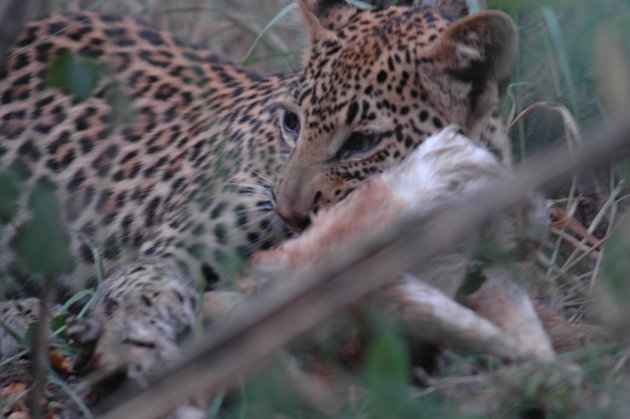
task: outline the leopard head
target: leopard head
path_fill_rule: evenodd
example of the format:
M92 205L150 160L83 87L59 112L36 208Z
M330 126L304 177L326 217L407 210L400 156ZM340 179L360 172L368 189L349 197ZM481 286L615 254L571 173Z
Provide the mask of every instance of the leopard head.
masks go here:
M300 231L308 226L311 213L343 199L367 178L396 164L432 133L450 124L457 124L468 137L477 138L484 123L497 104L510 76L517 46L517 30L511 18L502 12L488 11L454 22L438 9L399 7L360 9L341 0L299 0L299 4L310 36L311 47L305 59L306 63L296 87L282 104L284 115L281 124L284 138L293 147L286 169L274 189L276 211L293 230Z

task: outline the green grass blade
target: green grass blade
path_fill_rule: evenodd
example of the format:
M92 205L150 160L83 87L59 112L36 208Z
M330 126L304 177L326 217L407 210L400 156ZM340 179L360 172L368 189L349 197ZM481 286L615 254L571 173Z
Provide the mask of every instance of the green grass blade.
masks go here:
M213 399L208 409L208 413L207 415L208 419L214 419L219 418L219 414L221 407L223 404L226 393L226 389L221 389L218 393Z
M100 255L98 248L94 245L86 234L80 232L80 237L83 242L87 245L91 252L95 264L97 281L98 287L100 287L104 282L104 272Z
M554 11L550 7L546 6L541 8L541 12L550 34L552 43L557 55L566 83L570 102L576 117L579 119L577 114L579 109L574 79L569 62L566 45L558 19Z
M66 312L71 305L83 298L93 293L95 291L92 289L86 289L78 292L71 297L65 302L60 311L62 313Z
M250 47L241 63L244 66L248 66L251 56L256 46L261 38L269 28L270 28L284 16L289 12L297 8L298 7L297 3L293 2L280 10L258 34Z
M48 378L51 382L60 387L65 394L74 402L81 411L85 418L90 419L94 418L93 414L80 397L50 368L48 371Z
M5 367L3 366L8 365L12 362L21 358L26 355L30 352L30 348L28 348L23 350L12 356L8 357L4 359L0 362L0 368Z

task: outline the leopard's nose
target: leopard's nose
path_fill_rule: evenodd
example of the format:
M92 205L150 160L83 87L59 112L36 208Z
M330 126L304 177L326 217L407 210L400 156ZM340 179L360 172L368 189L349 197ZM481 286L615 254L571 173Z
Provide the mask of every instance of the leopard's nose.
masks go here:
M295 232L300 233L304 231L310 225L311 221L310 217L297 214L293 214L289 216L284 215L278 211L278 214L283 221Z

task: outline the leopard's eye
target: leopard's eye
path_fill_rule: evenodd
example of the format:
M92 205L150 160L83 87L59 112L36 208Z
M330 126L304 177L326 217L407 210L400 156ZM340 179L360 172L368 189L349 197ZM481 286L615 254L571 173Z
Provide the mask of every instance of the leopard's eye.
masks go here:
M338 153L338 157L342 159L358 154L364 153L370 150L379 143L381 136L374 132L353 132L348 138Z
M285 110L283 118L283 126L284 130L294 138L296 138L299 136L300 128L301 128L300 123L299 116L295 113L288 110Z

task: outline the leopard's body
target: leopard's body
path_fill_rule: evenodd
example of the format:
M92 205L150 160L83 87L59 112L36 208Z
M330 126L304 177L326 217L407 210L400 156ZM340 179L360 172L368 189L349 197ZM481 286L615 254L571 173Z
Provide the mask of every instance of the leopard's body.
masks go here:
M194 322L198 279L222 275L234 260L280 242L290 234L287 224L300 231L308 223L308 214L342 199L370 174L381 172L404 158L431 133L450 124L458 124L469 137L478 138L509 74L516 34L510 19L497 13L481 14L456 24L440 10L398 7L363 10L339 1L299 1L312 43L302 72L261 77L205 52L182 46L170 36L129 19L83 13L72 16L55 15L26 26L0 71L0 170L12 170L20 179L21 207L26 208L29 192L37 183L53 184L70 234L74 266L63 276L69 284L80 284L95 276L93 253L88 241L100 251L106 276L95 311L118 343L136 345L139 335L165 341L137 344L144 348L166 348ZM0 245L0 273L5 281L23 282L28 273L15 258L10 244L30 215L25 209L3 226ZM86 98L51 83L50 70L68 57L81 69L96 68L96 85ZM141 374L172 355L160 353L139 365Z
M257 173L275 176L288 152L278 134L276 101L292 86L294 75L261 78L206 52L178 46L173 38L129 19L78 13L70 18L58 15L27 25L5 65L0 86L2 168L12 168L23 180L20 187L28 189L38 180L56 184L60 204L73 238L74 270L68 274L76 281L95 275L92 251L78 233L82 233L100 249L107 272L137 257L176 257L194 278L202 273L200 265L190 262L189 254L215 268L224 260L267 247L281 238L271 216L253 221L270 208L269 196L257 190L270 186ZM57 62L62 63L63 51L69 52L77 67L95 60L99 66L94 75L99 78L89 98L82 100L47 84L47 72ZM12 233L3 235L2 270L9 278L20 277L21 267L8 259ZM17 229L28 214L24 213L10 224ZM86 77L93 68L85 67ZM23 194L23 207L29 194Z

